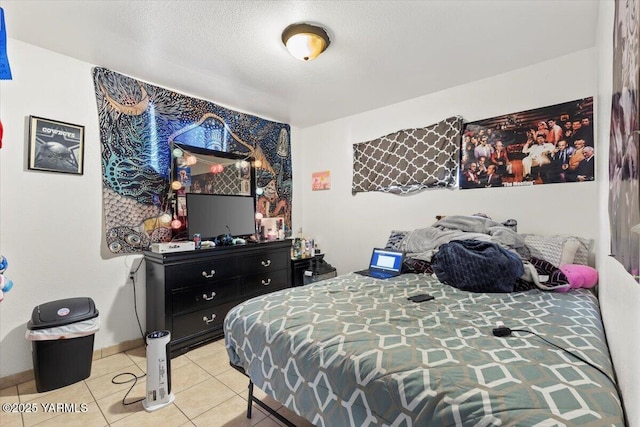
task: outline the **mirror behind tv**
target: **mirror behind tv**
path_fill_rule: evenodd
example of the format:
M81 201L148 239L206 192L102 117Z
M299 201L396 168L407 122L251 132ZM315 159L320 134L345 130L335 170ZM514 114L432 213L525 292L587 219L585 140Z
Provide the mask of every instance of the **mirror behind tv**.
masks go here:
M180 182L185 193L215 194L255 196L255 171L252 165L253 159L242 154L230 153L176 144L174 145L185 153L175 160L174 167L175 176Z
M182 189L178 192L178 212L181 217L185 216L188 239L193 240L194 233L200 234L202 240L212 240L221 235L229 235L235 237L245 237L255 233L255 170L253 166L253 159L241 154L223 152L176 144L179 149L183 150L184 154L176 159L174 167L175 175L182 185Z

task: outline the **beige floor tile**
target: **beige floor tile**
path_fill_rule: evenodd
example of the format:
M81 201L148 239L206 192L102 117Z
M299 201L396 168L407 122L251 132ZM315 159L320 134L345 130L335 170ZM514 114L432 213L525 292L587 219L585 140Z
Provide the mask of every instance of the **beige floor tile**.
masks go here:
M179 393L184 390L213 377L210 374L192 362L175 369L171 367L171 384L172 392L175 394Z
M257 427L282 427L282 424L275 419L276 418L269 417L264 419L255 426Z
M72 413L64 413L60 414L55 417L38 424L38 427L55 427L59 426L70 427L100 427L109 426L100 409L95 402L91 402L84 408L76 409L76 412Z
M124 353L118 353L92 362L91 374L88 380L102 376L122 369L129 366L134 365L134 361Z
M214 376L218 375L231 369L233 369L229 363L229 359L225 349L224 348L220 348L215 350L212 354L198 359L193 362L198 365L204 369L210 374Z
M260 389L254 385L254 396L259 399L266 404L271 408L276 411L278 411L282 404L268 395ZM244 399L248 399L248 392L239 395ZM258 405L254 403L254 408L258 407Z
M16 414L0 413L0 425L4 427L59 426L69 427L136 426L159 425L163 427L198 426L222 426L227 427L242 426L279 427L283 425L257 405L252 405L252 419L246 419L248 378L230 366L223 338L171 360L172 391L176 397L175 403L152 413L147 413L140 402L130 405L123 405L122 400L132 384L112 384L113 377L117 374L127 372L142 376L146 368L146 355L144 346L93 361L91 378L63 388L42 393L37 393L34 380L0 390L0 402L28 402L38 407L38 414ZM254 395L259 398L300 427L311 427L312 424L293 413L254 386ZM125 400L130 402L144 398L146 391L146 378L141 377ZM45 412L44 408L53 403L67 404L66 410L70 409L69 404L75 404L81 412L82 404L86 404L86 412L72 413L60 413L62 409L52 412ZM119 380L127 380L126 375Z
M294 412L276 402L274 405L273 400L269 398L261 399L266 403L273 408L274 406L278 407L277 412L286 419L293 424L298 427L315 427L312 423L302 417L301 417ZM286 426L286 424L282 422L272 415L269 415L269 418L264 420L258 424L259 427L274 426ZM260 406L254 403L254 410Z
M175 404L190 420L223 402L236 395L232 390L227 387L221 382L213 377L207 380L176 394Z
M19 402L18 394L18 390L17 386L12 386L2 389L0 389L0 402Z
M314 427L314 425L310 422L304 418L298 415L284 406L282 406L276 411L281 415L292 423L298 427Z
M31 380L24 383L18 384L18 389L19 397L21 402L27 402L36 398L42 397L55 391L55 390L39 393L37 392L35 380Z
M179 356L171 359L171 363L170 361L172 371L179 368L193 363L186 355L181 355ZM146 361L145 363L145 371L146 369Z
M252 419L246 418L247 401L236 395L225 401L192 420L195 425L199 427L247 427L255 425L264 420L268 415L261 410L254 407L252 413Z
M112 423L136 412L144 411L141 401L134 403L133 402L145 398L146 390L146 382L144 378L139 380L131 391L127 396L125 401L127 404L122 404L127 390L123 390L102 398L96 401L108 422Z
M5 388L33 380L34 378L34 373L33 369L29 369L31 370L21 372L4 377L0 377L0 388Z
M188 358L193 361L196 361L201 358L210 356L221 351L221 346L213 342L197 348L190 351L184 354Z
M121 353L126 353L127 351L144 345L144 339L142 338L132 340L123 342L118 344L102 349L101 354L102 357L106 357L114 354Z
M179 427L189 422L189 420L175 405L171 404L167 406L150 413L144 411L139 411L111 424L114 427L155 427L159 426L166 427Z
M248 391L249 378L235 369L232 368L228 370L214 376L219 380L235 392L241 395L246 395Z
M116 371L106 374L100 377L85 380L86 383L93 395L94 399L99 400L105 397L113 394L117 392L121 392L123 397L126 392L131 386L132 382L121 384L113 384L112 381L116 375L120 374L131 373L139 377L145 373L134 364ZM118 381L126 381L133 378L131 375L123 375L115 379Z
M9 407L12 411L12 412L5 412L4 407L2 411L0 411L0 426L5 427L22 427L22 415L20 411L18 411L19 407ZM18 394L18 390L17 386L12 386L0 390L0 404L17 404L20 402Z
M146 370L146 346L142 346L134 349L128 350L126 353L129 358L134 361L134 363L140 367L141 369Z
M16 403L20 402L18 390L18 386L12 386L0 390L0 403Z
M144 371L146 371L146 347L141 346L126 352L127 356L139 367ZM177 357L171 358L171 368L174 369L178 368L187 364L192 363L192 360L188 358L186 354L184 354Z
M37 412L31 413L24 413L23 418L24 426L28 427L45 421L60 415L60 411L56 404L74 405L80 409L82 404L94 403L94 400L88 387L83 381L75 384L56 390L50 392L37 398L31 400L27 403L37 405Z
M7 413L3 411L0 414L0 426L5 427L23 427L22 414L18 412L12 413Z

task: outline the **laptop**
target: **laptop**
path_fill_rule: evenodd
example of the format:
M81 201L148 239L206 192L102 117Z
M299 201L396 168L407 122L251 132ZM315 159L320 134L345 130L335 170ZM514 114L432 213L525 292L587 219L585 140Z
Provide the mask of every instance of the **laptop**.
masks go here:
M374 248L372 254L368 269L357 271L355 273L376 278L384 279L400 275L404 258L404 252L388 249Z

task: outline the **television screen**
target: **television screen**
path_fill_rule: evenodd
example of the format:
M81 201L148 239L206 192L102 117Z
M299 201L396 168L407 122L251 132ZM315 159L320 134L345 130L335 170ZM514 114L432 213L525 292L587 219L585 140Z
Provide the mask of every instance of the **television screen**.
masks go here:
M187 226L189 239L193 241L193 235L197 233L201 235L202 240L210 240L222 234L229 234L235 237L240 236L247 236L255 233L255 205L254 198L249 196L216 195L208 194L186 193Z

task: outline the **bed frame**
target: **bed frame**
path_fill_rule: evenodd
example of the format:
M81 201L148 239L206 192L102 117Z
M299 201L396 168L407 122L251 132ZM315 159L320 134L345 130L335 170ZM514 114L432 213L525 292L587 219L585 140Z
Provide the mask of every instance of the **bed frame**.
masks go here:
M288 427L298 427L292 423L268 405L254 395L253 390L254 385L251 379L242 368L231 363L229 365L244 375L249 379L248 390L247 418L250 419L252 418L252 407L254 402L287 426Z

